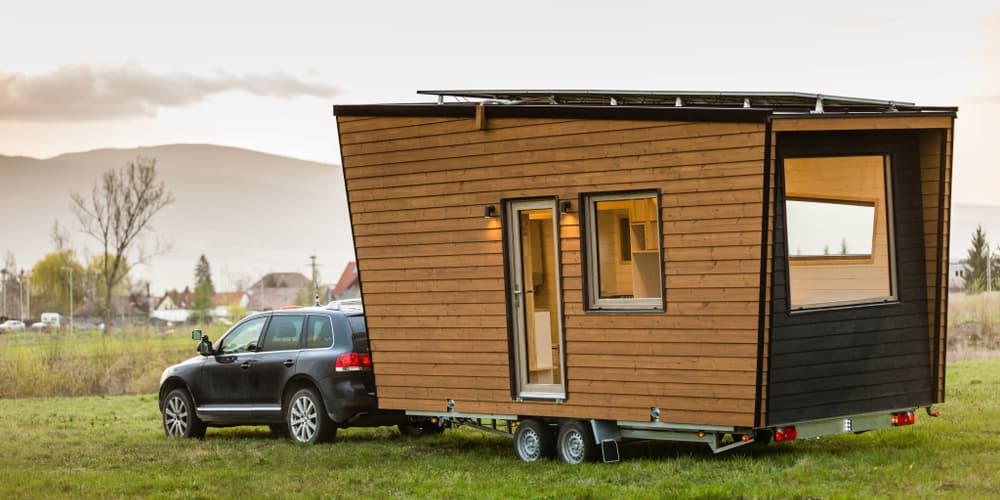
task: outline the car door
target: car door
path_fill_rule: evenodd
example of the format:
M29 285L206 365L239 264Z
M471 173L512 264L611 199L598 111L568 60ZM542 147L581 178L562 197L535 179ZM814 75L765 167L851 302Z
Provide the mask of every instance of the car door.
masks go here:
M194 390L199 412L214 420L214 416L227 420L247 420L251 418L251 407L245 380L245 371L253 365L257 346L269 316L259 316L247 320L234 327L221 339L214 355L207 358L201 369L197 386Z
M302 340L306 315L284 314L275 314L265 330L262 342L252 364L246 371L248 396L254 408L253 412L258 421L281 420L281 399L283 390L287 382L296 372L296 367Z

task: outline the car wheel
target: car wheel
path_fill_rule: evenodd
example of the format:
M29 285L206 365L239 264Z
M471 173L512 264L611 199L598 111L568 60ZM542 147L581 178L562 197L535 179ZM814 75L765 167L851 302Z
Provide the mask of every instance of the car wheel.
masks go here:
M331 441L336 437L337 428L327 415L321 399L313 388L304 388L295 392L289 400L286 411L286 419L290 437L295 442L312 444Z
M169 392L164 402L162 410L163 424L166 435L170 437L203 438L208 427L197 417L190 395L185 389L178 388Z
M555 447L552 432L548 425L534 419L526 419L518 423L513 437L514 439L515 452L519 459L526 462L533 462L545 458L550 458L554 455Z
M571 421L565 423L561 426L557 442L557 449L560 456L566 463L573 464L577 464L596 460L598 452L591 430L587 424L581 421Z

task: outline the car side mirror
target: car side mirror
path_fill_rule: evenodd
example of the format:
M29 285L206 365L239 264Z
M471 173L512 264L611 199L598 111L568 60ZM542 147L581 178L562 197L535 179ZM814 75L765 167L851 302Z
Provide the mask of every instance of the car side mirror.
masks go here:
M201 339L203 335L202 330L198 329L194 329L191 333L191 337L193 340L197 340Z
M212 345L207 335L202 337L201 341L198 345L197 349L198 353L204 356L209 356L213 354Z

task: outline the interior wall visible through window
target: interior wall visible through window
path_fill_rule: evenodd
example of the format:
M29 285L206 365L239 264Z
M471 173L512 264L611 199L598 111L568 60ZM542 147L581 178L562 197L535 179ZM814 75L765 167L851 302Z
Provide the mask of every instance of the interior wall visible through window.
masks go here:
M588 310L663 310L662 259L660 232L658 195L655 191L586 196L588 261L586 269L588 274Z
M895 299L892 239L890 182L887 156L784 158L785 202L789 279L790 305L793 310L797 309L889 301Z

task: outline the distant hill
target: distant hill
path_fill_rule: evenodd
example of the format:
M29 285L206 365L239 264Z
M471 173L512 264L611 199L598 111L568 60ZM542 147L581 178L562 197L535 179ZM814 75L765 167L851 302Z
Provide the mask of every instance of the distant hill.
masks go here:
M308 275L309 255L316 253L324 282L335 282L346 263L354 258L342 173L339 165L312 162L231 147L199 144L179 144L126 149L103 149L42 159L0 156L0 258L8 249L16 255L18 268L28 268L51 249L50 234L54 219L72 231L73 246L89 248L92 255L97 253L96 241L75 229L79 226L71 208L70 193L74 191L88 196L95 180L108 169L121 167L138 156L156 158L158 171L177 200L154 219L154 236L171 244L171 252L155 258L147 269L139 268L137 275L151 279L154 291L183 287L191 283L197 256L205 254L211 265L217 286L233 286L238 280L250 283L269 271L299 271Z

